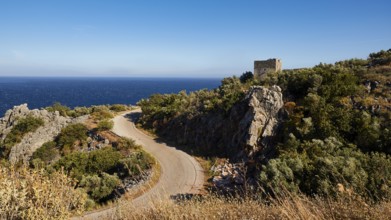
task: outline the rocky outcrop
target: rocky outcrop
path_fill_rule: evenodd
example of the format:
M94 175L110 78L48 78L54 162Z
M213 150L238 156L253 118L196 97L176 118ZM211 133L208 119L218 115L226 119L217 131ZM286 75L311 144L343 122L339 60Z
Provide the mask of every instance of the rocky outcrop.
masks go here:
M22 105L16 106L12 109L8 110L3 118L0 118L0 142L2 142L17 123L19 119L30 115L34 117L40 118L44 120L44 125L38 128L35 132L26 134L23 138L21 142L12 147L9 157L10 163L15 163L21 160L25 162L29 160L33 153L46 142L53 140L61 131L61 129L68 125L68 124L82 122L86 119L87 116L83 116L78 118L73 119L71 118L60 116L58 112L49 112L46 110L39 110L37 109L29 110L26 103Z
M216 155L229 157L234 161L245 162L250 160L256 155L262 154L262 157L268 157L273 152L274 146L275 135L278 129L280 118L280 111L283 106L283 101L281 89L277 86L273 86L269 88L260 86L253 86L246 94L245 98L233 106L229 113L211 112L190 117L186 116L177 117L171 121L161 129L159 131L161 135L178 143L192 147L192 149L198 149L205 156L211 156ZM221 155L223 151L227 155Z
M228 192L232 192L238 189L242 188L246 181L245 171L244 164L242 163L229 163L228 161L223 164L218 164L211 167L211 170L213 174L212 182L217 189L220 190Z
M253 86L248 92L242 105L247 105L246 111L241 113L242 117L238 124L237 131L233 137L233 144L241 150L242 156L250 157L255 153L261 150L265 151L269 150L273 145L275 134L278 127L279 119L279 111L283 106L283 102L281 90L278 86L274 86L267 88L260 86ZM239 114L234 107L233 114Z

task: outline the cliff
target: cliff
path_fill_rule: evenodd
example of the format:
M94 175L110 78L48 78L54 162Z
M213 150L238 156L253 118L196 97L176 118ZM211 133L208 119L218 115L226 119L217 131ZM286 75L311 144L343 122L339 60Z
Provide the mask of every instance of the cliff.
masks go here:
M31 115L31 116L43 119L44 125L40 127L34 132L27 133L23 138L21 142L17 144L12 147L10 152L9 159L11 163L15 163L21 160L25 162L29 160L33 153L46 142L53 140L61 131L65 127L69 124L74 123L83 122L87 117L72 118L60 116L58 112L49 112L46 110L40 110L36 109L30 110L28 109L27 104L23 104L7 111L2 119L0 117L0 142L3 142L12 129L18 122L19 119Z
M196 115L190 119L185 117L178 117L170 121L165 128L158 131L161 135L178 143L190 146L209 156L216 154L221 154L222 152L235 161L246 161L258 154L272 154L274 147L274 137L278 127L280 119L279 112L283 105L281 89L277 86L273 86L269 88L258 86L253 86L246 94L245 98L239 102L225 115L218 112L211 112L207 114Z

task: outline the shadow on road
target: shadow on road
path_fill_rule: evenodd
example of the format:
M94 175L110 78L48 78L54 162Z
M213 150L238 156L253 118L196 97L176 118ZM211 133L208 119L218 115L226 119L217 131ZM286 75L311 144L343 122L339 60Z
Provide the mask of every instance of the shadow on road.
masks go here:
M128 119L129 121L135 123L136 125L136 123L141 116L141 112L133 112L126 114L124 117Z
M162 144L166 144L168 146L182 151L192 156L201 157L208 157L215 156L214 153L209 151L207 152L201 150L197 150L193 147L181 145L175 142L163 137L155 137L154 140L158 143ZM141 116L143 114L140 112L132 112L130 113L125 115L124 117L128 119L131 123L137 124L137 122Z

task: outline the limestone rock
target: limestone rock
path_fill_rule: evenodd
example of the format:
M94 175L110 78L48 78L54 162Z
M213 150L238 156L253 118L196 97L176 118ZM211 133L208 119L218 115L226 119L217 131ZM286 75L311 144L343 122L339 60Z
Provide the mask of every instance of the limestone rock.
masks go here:
M45 109L39 110L37 109L29 110L26 103L11 109L6 112L3 118L0 118L0 143L4 140L14 126L18 123L18 119L30 115L34 117L40 118L44 120L44 125L38 128L35 132L26 134L23 138L21 142L12 147L10 152L9 159L11 163L15 163L21 160L25 162L29 160L33 153L46 142L53 140L61 131L61 129L67 126L68 124L82 122L87 119L87 116L83 116L78 118L72 119L72 118L60 116L58 112L49 112Z
M159 134L178 143L191 147L200 148L202 152L225 152L226 156L237 162L246 162L256 155L260 154L264 157L268 157L273 154L275 135L278 131L279 123L281 119L280 112L283 105L283 101L281 89L277 86L273 86L269 88L261 86L253 86L246 94L245 98L234 105L230 111L226 114L219 112L211 112L199 114L191 117L178 117L172 120L161 129Z
M279 121L279 110L284 106L281 90L278 86L273 86L270 88L259 86L255 86L250 89L245 98L248 108L239 122L238 130L234 138L234 143L237 143L247 156L251 157L254 153L272 146L273 144L273 139L277 130Z

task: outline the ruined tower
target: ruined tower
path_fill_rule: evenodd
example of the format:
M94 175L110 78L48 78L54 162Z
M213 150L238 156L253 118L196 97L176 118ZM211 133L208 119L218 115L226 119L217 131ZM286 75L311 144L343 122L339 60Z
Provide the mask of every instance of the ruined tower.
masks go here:
M271 73L278 72L282 70L282 63L280 59L272 58L274 59L263 60L259 61L259 60L254 61L254 76L260 78L264 77L267 73Z

